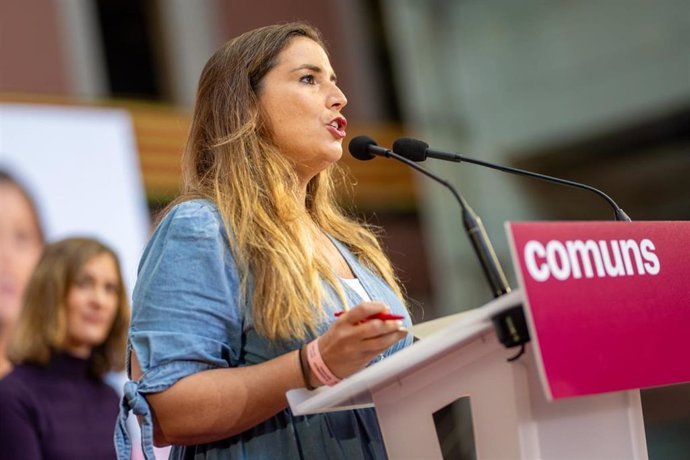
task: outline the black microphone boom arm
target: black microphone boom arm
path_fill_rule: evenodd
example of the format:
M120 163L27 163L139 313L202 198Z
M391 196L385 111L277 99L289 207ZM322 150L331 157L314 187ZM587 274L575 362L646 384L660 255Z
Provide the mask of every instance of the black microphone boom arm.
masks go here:
M472 158L461 154L434 150L428 147L428 144L420 140L411 138L400 138L393 143L393 150L397 153L406 158L413 161L424 161L427 157L449 161L470 163L513 174L526 176L549 182L590 191L598 195L607 201L614 211L616 221L631 221L630 217L619 207L615 201L602 191L589 185L525 170L496 164L485 161Z
M602 191L594 187L584 184L568 180L520 169L491 163L485 161L472 158L459 154L454 154L452 161L461 162L465 162L479 165L509 173L526 176L549 182L591 191L602 197L611 205L614 210L616 220L621 221L631 221L630 217L615 203L615 201ZM427 149L427 156L432 158L443 159L447 159L438 154L446 152L438 152L431 149Z

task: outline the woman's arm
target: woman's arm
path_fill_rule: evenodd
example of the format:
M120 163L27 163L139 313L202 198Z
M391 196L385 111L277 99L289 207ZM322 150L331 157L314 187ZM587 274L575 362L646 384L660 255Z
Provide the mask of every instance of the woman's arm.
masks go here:
M179 444L183 445L205 443L225 438L241 432L256 425L269 418L287 406L285 391L303 386L297 353L295 351L261 364L245 367L207 370L185 377L163 392L145 395L153 413L155 445ZM132 354L132 378L140 376L136 356Z
M287 407L286 392L294 388L304 387L297 350L260 364L237 368L207 370L183 378L165 391L145 395L153 414L155 444L199 444L223 439L240 433L264 421ZM386 310L386 306L379 302L365 302L342 315L319 340L319 347L325 363L337 377L344 378L363 368L376 356L405 336L407 332L398 321L388 321L374 320L361 323L367 316ZM136 356L132 351L132 378L137 379L142 375ZM312 374L312 383L319 382Z

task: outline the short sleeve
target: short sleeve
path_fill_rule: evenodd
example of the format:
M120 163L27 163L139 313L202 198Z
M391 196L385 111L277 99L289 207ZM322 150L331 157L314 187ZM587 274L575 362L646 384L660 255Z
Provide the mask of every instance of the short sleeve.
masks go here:
M210 203L196 200L184 203L173 209L160 224L142 258L133 297L133 312L129 341L136 354L144 376L140 384L146 383L146 392L162 391L183 377L203 370L237 365L242 329L242 320L238 303L239 281L235 264L230 252L226 234L218 212Z
M131 350L135 351L143 374L139 381L126 382L115 435L118 458L129 458L131 446L125 425L127 416L130 411L143 417L142 436L145 457L153 459L151 410L142 395L163 391L184 377L204 370L237 366L242 336L243 315L239 303L239 279L222 221L216 208L208 201L192 200L178 205L169 212L156 229L141 259L138 276L133 295L133 310L128 343L128 360Z

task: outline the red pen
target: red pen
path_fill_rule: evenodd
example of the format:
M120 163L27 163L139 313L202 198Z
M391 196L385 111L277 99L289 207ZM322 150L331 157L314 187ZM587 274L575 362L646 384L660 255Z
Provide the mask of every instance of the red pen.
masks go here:
M366 320L376 319L385 320L400 320L404 319L404 316L390 313L377 313L367 317ZM339 311L334 314L338 317L345 313L345 311Z

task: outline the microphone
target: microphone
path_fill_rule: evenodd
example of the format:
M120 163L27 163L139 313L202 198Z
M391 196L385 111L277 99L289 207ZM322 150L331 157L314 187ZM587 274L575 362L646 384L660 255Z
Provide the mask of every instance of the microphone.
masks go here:
M371 138L367 136L362 135L354 137L349 143L348 148L352 156L357 159L363 161L368 161L378 156L389 157L392 152L388 149L381 147Z
M630 217L607 195L603 192L591 186L576 182L520 169L495 164L481 160L470 158L461 154L439 151L431 149L427 143L413 138L400 138L393 143L393 151L407 159L416 162L420 162L430 158L440 159L448 161L473 163L479 165L509 173L526 176L549 182L586 190L593 192L607 201L614 210L615 221L631 221Z
M350 141L348 148L353 157L360 160L367 161L372 159L376 156L382 156L388 158L393 158L404 163L449 189L461 206L464 228L471 242L475 253L481 265L494 297L511 292L508 282L496 256L494 249L480 219L454 187L448 182L406 158L388 149L378 146L374 140L367 136L357 136Z
M507 293L511 290L488 236L480 219L455 188L448 182L406 158L388 149L378 146L374 140L367 136L357 136L350 141L348 148L353 157L366 162L378 156L397 159L449 189L461 206L464 227L494 297L498 297ZM519 358L524 352L526 343L530 341L530 337L521 304L493 316L492 321L498 340L507 348L521 346L521 350L507 361L513 361Z

